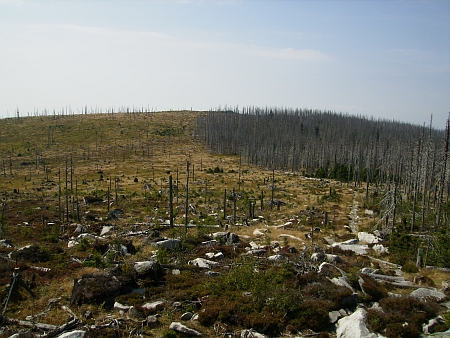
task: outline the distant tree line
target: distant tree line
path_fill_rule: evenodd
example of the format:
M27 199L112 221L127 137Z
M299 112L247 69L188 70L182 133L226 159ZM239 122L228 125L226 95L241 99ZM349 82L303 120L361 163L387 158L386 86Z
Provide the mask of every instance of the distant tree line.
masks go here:
M380 217L377 225L389 234L400 229L406 230L410 233L435 233L444 223L448 226L450 219L449 141L449 122L440 130L433 127L431 116L429 125L420 126L392 120L368 118L329 111L269 107L261 108L253 107L209 110L196 120L195 137L205 143L210 150L215 153L240 155L248 163L273 169L297 172L309 177L336 179L355 186L366 188L366 207L379 211ZM432 243L427 243L430 252Z

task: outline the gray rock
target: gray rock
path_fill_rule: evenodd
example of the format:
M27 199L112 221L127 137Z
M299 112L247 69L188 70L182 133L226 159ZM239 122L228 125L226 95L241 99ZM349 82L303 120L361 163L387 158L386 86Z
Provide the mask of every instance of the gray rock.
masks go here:
M209 269L213 266L217 265L218 263L216 262L201 258L197 258L189 262L191 264L198 267L203 268Z
M323 252L315 252L311 255L310 259L312 262L317 263L321 263L325 261L326 260L326 256L325 255Z
M8 248L12 248L13 247L12 242L10 239L3 239L5 240L0 240L0 246Z
M225 258L225 257L222 252L215 253L211 252L207 253L204 255L209 259L221 260Z
M155 302L145 303L146 304L142 305L142 308L146 309L153 312L163 309L164 307L165 302L163 301L153 301Z
M123 312L128 311L131 307L131 306L120 304L122 303L116 302L114 304L114 310L119 311L125 311Z
M273 255L268 257L267 259L271 261L277 261L284 260L284 256L280 254L276 254L278 255Z
M358 308L354 313L349 316L340 319L337 324L337 329L336 334L337 338L377 338L376 334L369 331L366 325L367 315L366 317L367 312L362 308Z
M330 312L329 313L330 323L334 324L335 323L340 319L343 317L343 316L340 311L332 311Z
M86 320L93 318L93 316L92 311L88 310L83 314L83 315Z
M326 254L326 261L331 264L336 264L341 262L342 261L340 257L338 255L330 254Z
M442 301L446 299L446 295L443 293L434 288L433 289L429 288L418 288L410 293L410 296L421 299L432 298L438 301Z
M182 245L181 240L177 239L167 239L165 240L164 240L156 242L153 243L153 246L157 248L162 248L166 250L175 250L180 249Z
M84 225L78 224L77 225L77 226L75 230L73 231L76 233L85 233L87 231L86 227L82 226Z
M85 336L86 332L82 330L73 330L75 331L66 332L58 336L58 338L82 338Z
M149 315L143 323L143 324L153 328L154 327L156 327L159 323L158 317L154 315Z
M153 280L155 281L159 281L163 276L164 275L164 271L159 262L153 261L143 261L139 262L136 262L134 266L133 267L133 272L137 277L142 278L149 277Z
M435 330L436 326L437 326L445 322L445 321L442 316L439 316L435 318L429 320L428 323L423 325L423 333L426 334L431 334L435 332Z
M131 306L128 311L128 314L129 318L134 319L141 319L143 318L143 314L137 309L133 306Z
M100 236L103 236L109 233L115 229L115 227L113 226L103 226L102 230L100 234Z
M206 275L213 277L221 276L220 275L220 273L219 272L211 271L206 271L205 274Z
M241 338L267 338L269 337L256 331L252 329L248 329L246 330L241 331Z
M359 232L358 235L358 240L361 242L369 244L376 244L380 242L381 240L376 236L372 234L365 232Z
M384 246L381 244L375 244L372 248L376 253L380 255L383 254L388 254L389 252L388 248Z
M186 321L191 320L194 314L193 312L188 312L184 313L182 316L181 314L180 320Z
M29 330L21 330L21 331L17 333L10 336L9 338L33 338L35 337L33 333Z
M238 235L235 234L230 232L217 232L212 234L213 239L222 241L228 244L239 243L240 240Z
M184 325L179 322L172 322L169 327L169 329L182 333L192 336L201 336L203 335L199 332Z

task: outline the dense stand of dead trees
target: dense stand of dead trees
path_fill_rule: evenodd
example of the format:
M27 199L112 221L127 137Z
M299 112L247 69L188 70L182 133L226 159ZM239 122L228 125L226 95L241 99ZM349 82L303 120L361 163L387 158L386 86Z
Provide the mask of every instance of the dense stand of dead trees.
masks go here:
M418 126L407 123L354 116L327 111L303 109L269 108L246 107L242 109L211 110L197 119L195 137L206 144L212 152L240 155L250 164L287 171L300 172L304 174L321 178L334 178L360 187L366 181L366 199L369 200L369 192L375 189L384 195L383 201L385 205L382 217L388 230L393 228L397 219L407 219L411 231L426 230L431 227L439 227L444 223L443 207L448 201L450 189L449 170L448 160L449 124L445 125L445 131L434 129L431 120L429 126ZM408 207L399 208L402 200L409 202ZM434 214L434 218L430 225L430 214Z

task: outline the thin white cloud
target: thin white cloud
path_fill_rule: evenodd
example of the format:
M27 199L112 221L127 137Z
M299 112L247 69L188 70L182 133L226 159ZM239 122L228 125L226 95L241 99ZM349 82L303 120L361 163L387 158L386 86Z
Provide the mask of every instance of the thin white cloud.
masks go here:
M278 48L218 41L199 41L184 39L175 36L153 31L133 31L91 26L81 26L70 24L42 24L40 25L30 25L22 26L14 30L21 32L21 38L29 43L21 47L26 48L34 47L39 49L50 48L56 48L60 49L66 47L70 49L80 47L76 43L84 46L99 47L109 45L115 48L131 51L135 49L144 52L157 48L176 53L188 52L195 53L222 53L272 59L311 61L325 62L330 61L332 57L318 50L312 49ZM20 42L15 38L11 38L13 45L17 46ZM8 44L3 46L8 48Z
M400 49L392 49L389 51L391 54L405 58L413 59L418 60L427 60L433 57L434 53L417 49L404 49L398 48Z

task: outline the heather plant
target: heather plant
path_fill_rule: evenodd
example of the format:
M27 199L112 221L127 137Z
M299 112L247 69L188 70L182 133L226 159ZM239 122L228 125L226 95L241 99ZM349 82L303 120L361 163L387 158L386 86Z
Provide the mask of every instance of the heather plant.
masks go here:
M400 297L389 297L381 299L379 303L383 310L383 313L378 309L369 309L367 316L369 325L373 331L384 334L387 338L408 337L419 337L422 331L422 326L427 320L436 316L439 312L439 307L435 302L431 301L423 302L416 298L405 296Z

